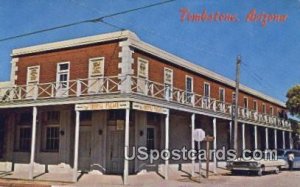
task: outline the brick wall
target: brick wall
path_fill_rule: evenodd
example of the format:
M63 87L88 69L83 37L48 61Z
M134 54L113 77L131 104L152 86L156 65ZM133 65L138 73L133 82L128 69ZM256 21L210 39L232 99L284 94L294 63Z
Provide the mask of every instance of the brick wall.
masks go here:
M134 61L133 67L136 77L137 73L137 62L138 56L149 61L149 79L152 81L162 83L164 82L164 66L173 70L173 86L177 88L185 90L185 76L189 76L193 77L193 88L194 92L198 94L203 95L204 89L204 81L210 84L211 97L219 99L219 87L225 88L225 101L228 103L232 103L232 94L235 90L235 89L219 82L217 82L207 77L202 76L194 73L190 71L177 66L171 64L158 58L157 58L136 50L133 55ZM266 105L266 110L269 115L270 113L270 106L273 106L274 110L274 115L277 115L277 108L284 110L281 106L271 103L267 101L240 91L239 102L240 107L244 105L243 102L244 97L248 97L248 108L253 110L254 106L253 101L256 100L257 102L259 112L262 112L262 104L265 103Z
M17 62L18 70L16 73L17 77L16 84L18 85L22 85L26 84L27 67L31 66L40 65L40 83L56 82L56 73L57 63L62 62L70 62L70 80L74 80L79 79L88 78L88 64L89 58L100 57L105 57L105 76L115 76L119 74L118 64L120 60L118 54L120 50L118 42L112 42L110 43L100 44L82 47L42 53L24 56L19 57L19 61Z

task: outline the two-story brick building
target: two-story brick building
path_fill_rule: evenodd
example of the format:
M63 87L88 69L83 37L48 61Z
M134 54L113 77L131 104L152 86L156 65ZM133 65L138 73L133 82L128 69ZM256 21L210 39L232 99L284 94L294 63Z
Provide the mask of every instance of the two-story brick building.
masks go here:
M128 31L110 33L12 50L11 81L0 87L0 170L10 172L29 172L28 178L32 179L43 173L73 173L72 180L76 181L79 171L97 172L104 174L123 174L125 184L129 173L136 173L151 168L147 161L129 161L123 158L127 153L124 147L145 146L149 149L181 149L184 145L189 149L196 147L191 135L195 128L203 128L207 134L214 136L213 150L225 146L228 150L232 129L232 110L235 82L227 78L185 60L142 41L133 33ZM240 90L238 113L239 125L239 149L254 149L283 148L291 146L291 128L286 119L285 104L271 97L245 86L241 85ZM166 160L157 162L155 166L163 168L165 178L168 178L168 169L180 164L191 165L191 162ZM190 171L194 174L194 166ZM212 159L216 164L216 157Z

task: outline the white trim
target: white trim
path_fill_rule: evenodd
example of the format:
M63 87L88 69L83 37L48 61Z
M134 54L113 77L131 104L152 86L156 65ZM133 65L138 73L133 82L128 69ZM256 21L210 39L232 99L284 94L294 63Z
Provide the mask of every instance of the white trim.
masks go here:
M174 74L173 69L166 67L164 67L164 84L168 84L170 83L166 83L165 80L166 76L165 78L166 74L166 70L171 72L171 78L172 76L171 81L171 87L173 87Z
M110 41L123 39L128 38L132 38L139 39L136 35L136 34L130 31L126 30L127 31L121 31L103 34L92 36L84 37L56 42L44 44L33 46L22 48L14 49L12 52L11 57L16 56L41 52L53 50L61 49L80 46L93 44L97 43Z
M40 74L40 65L35 65L37 66L28 66L27 69L26 75L27 73L26 78L26 85L37 84L39 84ZM36 68L37 68L38 71L37 80L33 82L29 82L29 75L30 71L28 70L32 69Z
M210 78L214 80L230 86L233 88L235 87L235 81L204 68L190 62L174 55L151 45L140 40L134 32L128 31L122 31L110 33L103 34L94 36L86 37L75 39L58 42L17 49L13 49L11 56L15 56L40 52L52 50L61 49L71 47L80 46L114 40L126 39L127 38L131 46L153 55L161 58L169 62L187 69ZM265 94L240 84L240 90L252 95L256 96L273 103L283 107L286 107L285 103L281 101L266 95Z
M63 73L67 73L66 88L59 88L63 91L61 92L66 92L62 95L61 96L59 90L57 90L58 95L57 96L59 97L63 96L67 96L68 94L69 93L64 91L69 89L70 72L70 62L68 61L66 62L61 62L57 63L56 76L56 87L58 86L61 81L59 81L59 75ZM59 70L59 66L62 64L68 64L68 69L66 70Z

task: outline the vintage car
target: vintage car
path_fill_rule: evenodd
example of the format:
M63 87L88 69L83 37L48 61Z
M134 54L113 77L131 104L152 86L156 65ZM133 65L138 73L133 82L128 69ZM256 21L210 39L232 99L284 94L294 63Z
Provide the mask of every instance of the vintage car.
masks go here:
M226 166L228 170L229 170L233 173L237 173L242 171L253 172L260 176L264 173L262 172L273 172L277 174L278 174L281 168L286 166L286 162L285 160L281 158L271 159L267 158L257 159L244 159L240 158L235 160L229 161L228 160Z

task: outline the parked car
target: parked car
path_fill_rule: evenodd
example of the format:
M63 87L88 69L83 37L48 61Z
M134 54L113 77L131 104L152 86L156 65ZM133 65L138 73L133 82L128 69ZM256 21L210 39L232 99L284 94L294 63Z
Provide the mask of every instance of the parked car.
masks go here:
M281 167L283 168L287 168L289 167L288 164L288 155L291 153L295 154L294 155L294 159L293 168L298 168L296 169L300 168L300 150L288 149L278 149L277 151L277 155L278 159L282 159L286 161L285 166Z
M281 168L286 166L286 164L287 164L285 160L281 158L279 159L275 159L263 158L259 160L255 159L249 159L245 160L245 159L240 158L232 161L227 161L227 162L226 166L229 171L230 169L232 173L236 173L242 171L254 172L255 173L259 176L260 176L264 173L262 172L273 172L277 174L278 174Z

